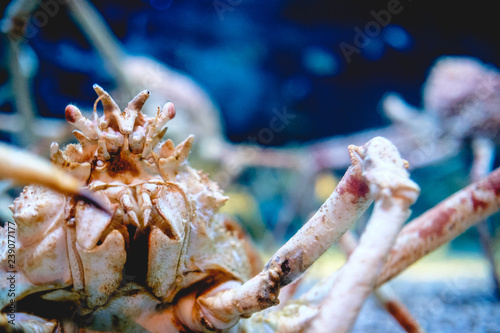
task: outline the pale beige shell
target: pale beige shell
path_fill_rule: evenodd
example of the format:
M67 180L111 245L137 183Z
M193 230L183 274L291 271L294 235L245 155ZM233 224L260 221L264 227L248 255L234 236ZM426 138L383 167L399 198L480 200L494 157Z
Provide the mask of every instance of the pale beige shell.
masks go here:
M173 103L168 103L152 118L146 116L140 111L150 92L144 91L136 96L122 113L110 96L101 87L94 85L105 114L99 119L94 111L94 120L86 119L74 105L66 107L66 118L78 128L74 133L80 144L69 144L62 152L55 142L51 147L51 159L53 163L86 183L88 188L114 213L112 217L87 204L39 186L27 186L11 208L19 230L17 259L18 299L40 291L48 291L42 297L51 300L75 300L88 309L95 309L107 303L111 295L128 282L141 283L163 302L171 302L178 292L208 277L244 281L251 277L251 266L243 243L217 212L227 199L217 185L201 172L189 166L187 159L193 140L193 135L177 146L168 140L155 149L166 130L165 124L176 115ZM9 301L7 297L8 280L0 278L0 308L5 307ZM142 272L127 269L127 262L134 258L144 263ZM1 256L1 274L7 274L6 259L8 255L5 251Z

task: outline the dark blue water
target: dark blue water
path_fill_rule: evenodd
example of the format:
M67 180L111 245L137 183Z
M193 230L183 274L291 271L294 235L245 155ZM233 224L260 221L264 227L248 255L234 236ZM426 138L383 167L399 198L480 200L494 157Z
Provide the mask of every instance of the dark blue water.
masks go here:
M387 120L380 115L378 102L386 91L398 91L417 106L420 102L420 88L432 63L441 55L469 55L477 57L484 62L499 65L500 47L496 26L497 18L491 2L458 3L453 1L379 1L333 2L326 0L302 1L224 0L194 1L152 0L121 1L96 1L95 6L130 53L151 55L172 67L188 73L204 86L221 107L227 137L234 141L244 141L268 124L273 115L272 109L286 107L297 115L299 120L275 136L269 145L280 145L293 141L302 141L353 132L386 124ZM29 41L38 58L39 66L33 87L39 112L43 115L61 117L67 101L91 103L94 97L88 88L95 82L108 87L115 84L110 72L62 6L52 15L50 9L56 1L42 1L48 9L40 8L41 14L31 20ZM7 77L4 64L0 72L0 82L6 83ZM2 112L12 107L6 101L0 104ZM48 22L43 22L43 13L49 14Z

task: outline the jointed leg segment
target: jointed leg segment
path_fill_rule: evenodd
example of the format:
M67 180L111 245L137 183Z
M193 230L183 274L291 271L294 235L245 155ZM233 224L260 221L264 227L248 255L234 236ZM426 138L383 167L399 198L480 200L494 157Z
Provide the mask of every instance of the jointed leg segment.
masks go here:
M446 199L440 204L407 224L397 237L394 245L390 251L389 256L378 277L374 287L377 288L401 272L414 262L435 249L454 238L471 226L479 222L484 218L500 210L500 168L491 173L485 178L467 187ZM314 318L319 311L319 305L336 283L339 273L332 276L322 281L298 299L293 301L277 312L273 311L253 316L249 321L243 323L246 329L258 325L266 325L276 332L295 332L307 328L310 323L314 323ZM332 321L330 316L326 327L331 328ZM341 307L340 313L351 313ZM333 310L327 314L336 315ZM340 318L343 322L345 317Z
M359 244L340 271L335 281L333 288L321 305L318 316L313 320L310 329L306 332L349 332L354 324L364 302L372 291L382 265L402 225L409 215L408 205L412 202L404 202L403 199L393 198L392 203L384 203L384 200L378 200L375 205L374 211Z
M406 332L412 333L423 332L423 330L404 304L399 299L395 291L394 291L389 283L388 283L378 288L373 290L373 294L388 313L390 313ZM352 254L358 245L358 242L353 232L347 231L339 241L339 245L348 257Z
M235 319L248 316L278 303L279 289L292 282L316 261L360 216L368 207L372 201L371 188L375 191L380 199L379 203L380 209L388 214L395 213L400 224L408 217L407 207L416 197L417 187L409 180L405 170L406 162L400 159L398 152L388 140L381 138L375 138L364 147L359 148L351 146L349 150L353 164L348 170L335 190L315 215L270 259L265 268L260 274L239 287L224 288L202 295L197 301L198 311L205 321L217 322L217 329L227 328L235 324ZM391 175L395 172L407 179L398 183L393 180L397 178ZM387 198L387 193L394 195L397 204L393 205ZM390 170L391 176L385 175L384 170Z
M391 279L422 257L453 239L470 227L481 221L486 217L500 210L500 169L496 169L485 178L461 190L443 201L438 205L408 223L401 231L382 270L376 285L379 286Z

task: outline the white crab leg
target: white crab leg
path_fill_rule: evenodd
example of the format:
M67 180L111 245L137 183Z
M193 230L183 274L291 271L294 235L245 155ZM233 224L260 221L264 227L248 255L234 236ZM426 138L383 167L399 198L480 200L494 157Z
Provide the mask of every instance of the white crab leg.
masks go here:
M280 288L292 282L317 260L332 244L336 242L360 215L364 212L371 202L370 188L374 188L375 183L366 183L365 179L383 182L377 174L386 175L386 162L396 159L392 156L396 153L401 167L407 165L400 158L394 146L387 140L379 137L372 140L364 147L349 146L349 151L353 165L348 170L335 190L315 215L270 259L265 268L261 273L238 288L231 287L226 290L222 287L199 298L200 316L209 321L218 325L234 323L234 319L240 316L248 316L278 303L278 294ZM402 201L406 202L406 194L412 192L415 187L414 183L406 179L405 187L398 192ZM364 167L368 167L369 171L367 175ZM220 330L226 327L217 326ZM391 167L389 173L395 170Z
M404 304L399 299L395 291L391 288L390 284L386 284L377 289L373 290L374 295L380 303L394 318L402 327L407 332L423 332L423 330ZM339 245L345 253L348 258L358 245L358 241L352 231L348 230L339 241Z
M20 148L12 147L0 142L0 155L2 163L0 163L0 178L9 178L24 184L34 183L53 188L62 192L75 194L79 191L82 184L72 177L66 174L42 158L24 151Z
M410 214L409 206L414 203L416 197L412 194L406 195L408 184L408 174L391 173L393 184L392 188L385 187L385 181L379 184L374 182L374 186L381 186L380 190L376 190L381 194L376 201L373 213L358 245L338 274L333 288L323 302L316 317L312 321L310 326L306 332L332 332L341 333L350 331L366 299L372 291L381 268L401 227ZM392 155L395 162L403 168L403 163L398 163L400 153ZM414 184L414 193L419 193L418 185ZM375 175L383 179L382 173Z
M206 318L211 322L218 322L220 325L219 329L223 329L235 323L240 316L248 316L278 303L279 288L291 283L301 274L338 239L367 208L372 201L369 195L369 188L362 178L362 169L355 152L355 147L350 147L350 153L354 164L348 170L335 190L318 211L270 260L262 272L238 288L233 285L228 290L220 290L216 293L209 293L198 300L200 316Z
M478 223L488 216L500 211L500 168L497 168L486 177L457 192L420 216L408 222L399 234L387 260L377 281L378 287L396 276L419 259L455 238L470 227ZM322 300L333 284L337 276L333 275L322 280L299 299L304 302L315 304Z
M450 241L471 226L479 222L486 217L500 210L500 168L490 173L486 178L463 189L446 199L437 206L408 223L401 231L377 280L376 287L380 286L397 275L420 258L436 249L443 244ZM266 325L276 332L284 333L301 331L309 325L309 321L318 313L317 305L324 299L335 282L338 274L333 274L315 285L306 293L286 306L281 311L268 313L256 314L243 323L248 332L258 332L262 330L251 330L252 327Z
M47 333L51 333L56 331L58 324L56 320L48 320L32 315L20 312L17 313L5 314L4 313L0 314L0 332L26 332ZM14 325L10 324L14 322Z
M420 258L453 239L470 227L496 212L500 211L500 168L497 168L485 178L468 186L441 202L441 203L407 224L400 233L396 241L377 281L377 286L381 285L397 275Z
M51 188L62 193L67 193L94 205L104 211L109 213L107 209L87 191L81 188L82 184L75 178L65 173L42 158L38 156L22 150L22 149L10 146L6 144L0 143L0 179L11 179L20 184L37 184Z

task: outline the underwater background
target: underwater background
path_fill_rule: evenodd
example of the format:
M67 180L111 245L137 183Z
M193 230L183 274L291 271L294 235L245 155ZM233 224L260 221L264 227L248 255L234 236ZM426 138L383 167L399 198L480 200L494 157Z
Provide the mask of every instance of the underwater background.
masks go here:
M496 15L492 2L416 1L407 0L335 2L325 0L303 1L262 1L230 0L190 1L152 0L148 1L100 1L93 4L129 54L150 56L191 77L205 89L219 107L224 136L234 143L256 143L262 146L298 145L311 141L387 126L389 122L381 110L380 100L389 92L398 92L411 104L421 107L421 88L432 66L439 57L450 55L469 56L496 67L500 66L500 41L495 27ZM92 105L95 99L91 86L96 82L110 91L117 84L113 73L68 12L63 0L42 1L28 22L25 37L29 47L24 64L34 72L31 89L37 111L41 116L63 118L65 106L70 102L79 105ZM423 194L414 208L415 213L420 213L467 184L471 155L466 145L457 155L438 164L414 171L413 177L422 188ZM255 178L264 178L253 192L263 223L271 228L276 222L280 206L286 201L279 188L285 186L275 170L264 170L264 176L250 169L238 181L255 184ZM16 112L8 88L7 54L2 46L1 58L4 64L0 73L0 111ZM259 131L269 126L275 110L284 108L295 117L283 130L272 133L272 137L259 140ZM293 234L303 221L302 215L288 234ZM3 140L12 141L11 136L1 133ZM5 0L0 6L3 13L7 4ZM469 244L477 251L478 245Z
M135 55L149 55L172 67L188 74L203 86L220 107L226 136L230 141L243 142L268 124L274 109L287 105L300 119L275 135L274 140L260 144L276 146L354 132L387 124L379 109L379 101L386 92L397 91L413 105L421 105L421 89L430 68L437 58L446 55L463 55L475 57L488 64L500 65L500 46L496 23L496 12L491 1L466 2L446 1L348 1L334 2L325 0L301 1L226 0L190 1L156 0L137 1L98 1L93 3L128 52ZM49 7L52 2L58 6L55 11L37 9L50 15L46 22L32 18L28 30L28 41L36 55L34 66L39 69L32 85L40 115L62 117L68 100L74 103L93 103L94 95L85 92L96 82L110 90L115 82L99 55L62 5L56 1L41 1ZM4 97L0 106L4 112L10 107ZM8 76L3 70L0 78L4 84ZM2 12L8 1L2 1L0 8ZM367 38L358 38L360 30ZM394 7L391 15L387 5Z
M268 147L299 147L308 142L385 127L391 124L381 110L381 99L389 92L398 92L412 105L422 108L422 87L434 63L442 56L468 56L495 67L500 68L500 39L498 31L498 14L492 1L467 2L402 0L374 1L193 0L189 1L161 0L92 1L128 54L149 56L189 76L203 87L217 105L225 137L232 143L253 143ZM36 9L27 26L25 58L20 62L34 74L30 87L36 111L42 117L64 118L64 108L69 104L92 106L96 98L91 88L95 82L110 92L118 84L113 72L70 15L62 0L48 0ZM273 248L295 233L333 188L345 169L331 170L316 177L307 190L297 185L302 175L270 168L247 168L225 191L231 198L226 209L238 218L259 244L274 238ZM469 173L473 156L467 142L456 154L412 171L412 178L422 187L422 194L412 209L418 215L469 183ZM463 289L456 293L457 284L445 284L446 294L439 298L442 312L459 310L447 308L452 302L470 302L471 297L478 297L480 305L467 310L480 321L493 321L492 326L477 328L476 332L500 332L500 307L490 288L475 281L478 293ZM482 251L476 230L472 228L449 245L437 257L440 263L458 258L457 265L446 266L443 276L466 273L467 267L487 272L486 264L479 265ZM0 49L0 112L13 113L17 110L9 87L8 59L6 48L7 38L3 34ZM314 192L313 203L289 218L290 222L277 233L276 228L294 192ZM277 110L283 109L294 115L293 121L269 138L260 136L262 129L268 127ZM500 230L498 213L489 220L496 257L500 256ZM459 328L446 319L436 332L456 332ZM369 333L370 320L377 321L377 316L372 314L357 330ZM16 137L0 132L0 139L16 144ZM4 16L8 1L1 1L0 17ZM202 169L212 169L194 161L193 166ZM460 329L474 331L467 321ZM411 298L411 290L401 288L406 295ZM496 157L494 167L500 165L500 158ZM430 324L439 319L428 318ZM430 287L430 295L436 291Z

